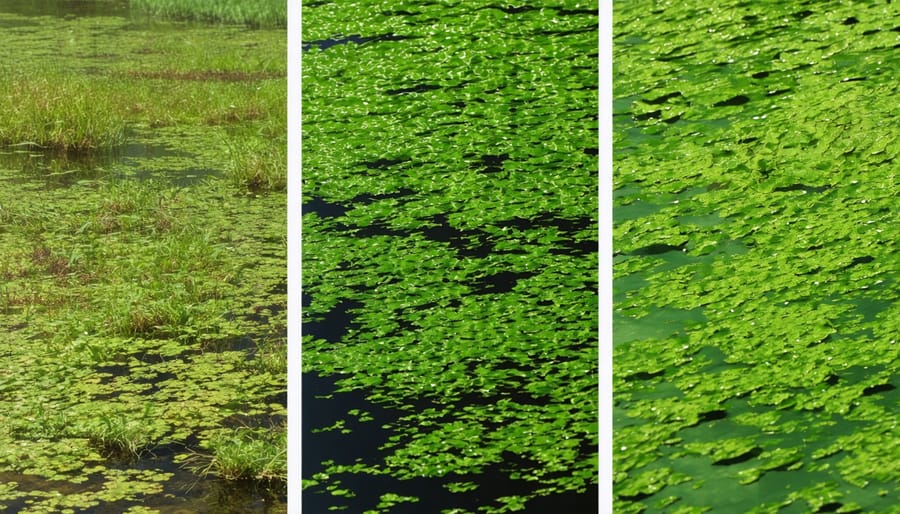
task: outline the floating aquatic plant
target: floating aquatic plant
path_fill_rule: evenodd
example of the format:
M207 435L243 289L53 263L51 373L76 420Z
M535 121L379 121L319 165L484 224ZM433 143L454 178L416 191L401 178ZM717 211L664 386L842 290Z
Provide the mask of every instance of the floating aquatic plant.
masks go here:
M784 508L799 512L892 512L893 506L878 490L895 490L898 476L890 463L896 451L896 429L884 421L896 396L897 352L895 334L897 265L889 233L895 232L898 188L891 165L898 149L889 131L876 128L894 115L884 95L892 76L886 62L895 39L880 20L891 8L886 4L857 8L836 1L807 8L775 4L707 6L691 2L663 12L640 2L615 6L615 227L615 311L614 386L615 510L774 512ZM675 482L653 478L664 468L683 478Z

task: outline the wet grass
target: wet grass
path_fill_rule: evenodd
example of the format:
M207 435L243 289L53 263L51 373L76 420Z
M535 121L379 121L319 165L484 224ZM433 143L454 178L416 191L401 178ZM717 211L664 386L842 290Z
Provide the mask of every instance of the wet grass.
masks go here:
M124 23L113 18L81 18L68 21L45 19L45 32L20 35L9 43L20 58L14 66L0 61L0 133L0 147L54 152L64 159L73 155L92 155L113 152L127 141L128 128L157 128L181 126L223 127L220 153L232 156L229 170L238 186L252 190L284 190L285 178L286 90L283 31L244 31L231 27L204 27L182 30L177 26L162 30L135 30L104 42L90 35L99 30L124 31ZM48 45L59 49L57 55L48 56L40 49Z
M215 2L210 2L202 0L129 0L133 9L142 10L156 15L179 19L245 24L256 27L263 26L285 27L287 13L286 2L275 0L223 0Z
M208 453L198 452L185 459L185 464L199 474L203 475L210 474L232 480L262 480L285 481L287 476L286 456L287 438L286 427L259 428L240 427L217 432L206 441L203 446Z
M280 138L273 139L250 136L233 138L229 139L229 163L226 172L231 181L238 187L253 191L264 190L285 190L287 182L286 139Z
M87 77L68 77L53 73L42 76L6 76L0 79L0 87L4 92L0 97L0 145L12 145L62 153L85 153L111 148L124 142L125 120L123 113L111 104L109 91L116 86L107 82Z

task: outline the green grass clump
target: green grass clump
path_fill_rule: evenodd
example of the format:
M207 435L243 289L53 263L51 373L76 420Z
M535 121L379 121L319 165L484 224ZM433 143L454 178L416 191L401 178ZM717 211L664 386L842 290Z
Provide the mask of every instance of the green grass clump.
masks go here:
M235 186L253 191L264 190L285 190L287 181L286 141L282 138L266 139L258 137L232 138L229 144L229 152L230 160L226 169L227 175Z
M286 2L279 0L222 0L215 2L211 2L204 0L131 0L130 4L133 9L145 11L155 15L177 19L244 24L256 27L265 26L285 27L287 22L287 7Z
M238 480L247 479L284 481L287 476L287 461L286 456L287 434L284 426L273 428L255 428L241 427L231 430L218 431L208 440L200 444L203 448L213 453L207 455L195 453L184 459L186 465L195 472L202 475L214 475L229 480Z
M0 96L0 145L19 145L36 147L62 153L85 153L113 147L124 142L125 119L109 100L112 86L108 80L102 81L84 77L46 74L41 76L16 76L0 78L0 90L5 91Z

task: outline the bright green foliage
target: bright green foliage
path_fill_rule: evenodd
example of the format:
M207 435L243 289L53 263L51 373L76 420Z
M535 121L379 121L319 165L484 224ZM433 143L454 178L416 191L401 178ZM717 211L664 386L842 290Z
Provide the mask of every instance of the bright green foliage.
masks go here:
M16 145L49 149L59 152L85 152L109 149L124 142L125 122L122 115L109 102L109 95L103 93L111 88L111 84L85 77L71 78L60 74L38 77L21 74L16 74L3 77L3 92L0 96L0 145Z
M312 301L304 311L303 370L338 377L341 390L362 390L370 401L401 410L384 428L391 435L374 463L331 461L305 476L309 497L347 488L336 484L378 474L401 480L425 477L441 490L468 497L466 483L478 483L488 473L496 473L527 494L479 489L482 513L516 511L535 497L567 492L590 492L596 484L597 362L596 157L597 19L593 2L555 2L542 8L502 9L487 1L454 4L355 2L304 4L303 105L303 198L309 208L303 215L304 292ZM331 507L384 512L413 507L397 505L399 491L362 489L331 497ZM314 328L331 312L349 305L353 325L336 342L317 337ZM358 417L350 411L340 425L309 420L311 429L352 433ZM362 493L383 499L363 504ZM343 42L323 49L329 38Z
M614 46L615 271L614 426L616 512L896 512L898 443L896 420L898 358L897 234L900 191L894 163L900 147L896 122L896 29L891 23L898 11L890 2L856 3L833 1L805 5L780 2L723 3L686 2L662 10L653 2L616 2Z

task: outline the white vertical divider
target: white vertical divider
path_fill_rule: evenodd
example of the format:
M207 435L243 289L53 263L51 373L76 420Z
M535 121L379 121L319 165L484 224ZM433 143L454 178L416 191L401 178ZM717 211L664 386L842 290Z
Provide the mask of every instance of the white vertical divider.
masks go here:
M612 324L612 265L613 243L612 206L613 172L612 116L613 54L612 48L613 14L612 0L601 0L599 4L599 66L598 160L599 180L598 188L599 228L598 238L599 244L598 266L599 310L599 364L598 368L599 408L598 432L599 436L599 488L600 512L613 513L613 466L612 375L613 371L612 354L613 333Z
M287 110L288 135L287 210L287 241L288 267L287 272L288 368L288 390L287 401L288 423L288 472L287 476L288 512L292 514L301 513L301 402L302 392L300 364L301 360L301 288L302 280L301 247L302 230L301 223L301 180L302 170L301 119L302 115L301 94L302 39L301 32L301 0L285 0L287 4L288 21L287 40L287 73L288 77Z

